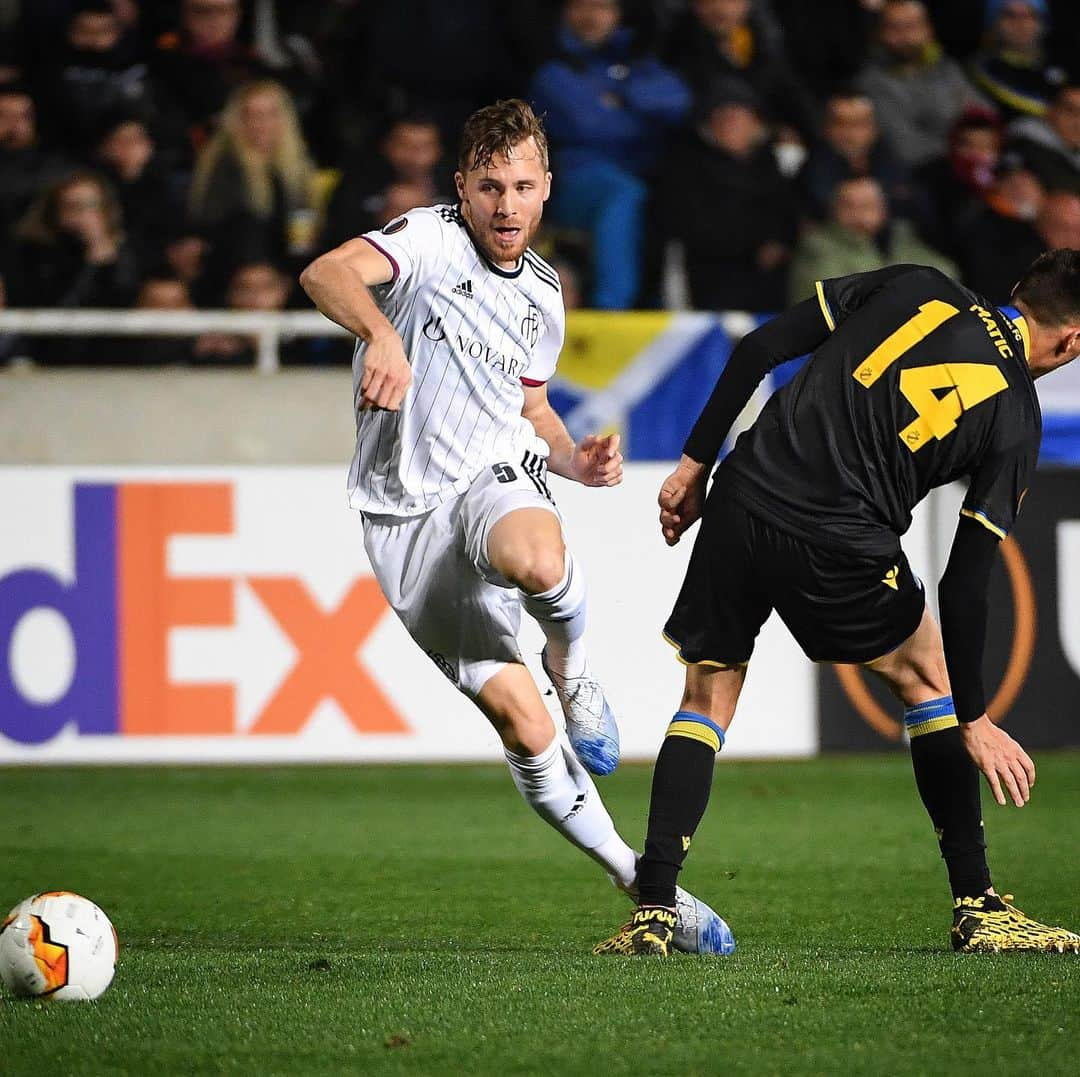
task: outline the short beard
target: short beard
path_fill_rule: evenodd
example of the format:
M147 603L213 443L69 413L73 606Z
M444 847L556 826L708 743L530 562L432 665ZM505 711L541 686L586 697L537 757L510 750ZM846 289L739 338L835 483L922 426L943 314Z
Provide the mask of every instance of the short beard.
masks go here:
M488 233L481 234L476 228L471 216L471 209L465 216L466 224L475 244L488 260L496 264L512 260L516 261L521 258L539 229L540 220L535 221L530 227L523 225L518 249L513 253L495 248L489 244ZM463 204L464 211L467 204Z

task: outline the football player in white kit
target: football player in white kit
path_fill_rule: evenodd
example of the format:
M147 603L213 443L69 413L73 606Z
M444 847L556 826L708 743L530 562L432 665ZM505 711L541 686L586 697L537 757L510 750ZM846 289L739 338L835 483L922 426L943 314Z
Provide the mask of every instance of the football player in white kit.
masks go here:
M529 248L550 191L546 137L528 104L511 99L480 110L466 122L456 181L459 205L417 209L316 259L301 275L301 284L321 311L357 336L352 378L358 435L348 483L350 505L362 513L366 551L385 596L416 642L463 693L473 700L499 733L515 785L538 814L603 866L623 891L635 891L636 854L619 836L589 774L609 774L618 763L619 741L614 716L587 664L584 643L586 596L583 574L565 543L562 520L545 482L547 471L590 486L615 486L623 477L618 435L585 438L575 445L545 393L563 342L565 316L557 273ZM564 749L516 641L523 605L547 638L541 661L557 691L574 754ZM726 924L707 906L684 894L680 904L682 949L718 953L731 943Z

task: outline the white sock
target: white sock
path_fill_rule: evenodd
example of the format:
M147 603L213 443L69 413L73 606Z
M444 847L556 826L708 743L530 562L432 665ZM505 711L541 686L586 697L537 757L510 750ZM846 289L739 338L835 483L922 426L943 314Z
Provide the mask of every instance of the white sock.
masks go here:
M525 800L537 813L571 842L603 866L621 888L632 886L636 873L636 857L634 851L620 838L592 780L573 754L564 749L557 736L550 746L537 756L527 757L504 751L514 783Z
M566 548L564 576L554 588L536 595L523 595L525 609L538 623L546 638L546 661L549 669L561 678L582 676L588 670L584 640L586 616L586 588L584 575L576 564L570 551Z

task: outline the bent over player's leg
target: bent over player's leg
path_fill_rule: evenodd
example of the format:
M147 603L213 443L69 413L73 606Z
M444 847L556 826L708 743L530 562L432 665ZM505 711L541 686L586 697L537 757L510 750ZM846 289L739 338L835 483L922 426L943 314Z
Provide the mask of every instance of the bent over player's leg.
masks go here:
M926 609L915 633L896 651L868 665L903 703L917 788L937 833L941 853L946 862L953 899L952 943L956 950L1051 950L1080 952L1080 937L1061 928L1049 927L1030 919L994 893L986 857L980 794L980 774L966 747L953 707L939 629L930 611Z
M586 590L583 572L564 543L560 518L547 508L516 508L497 519L486 536L486 559L497 573L520 590L526 611L536 620L547 640L541 661L556 690L565 717L568 737L581 762L594 774L605 775L614 770L619 760L619 739L616 721L600 686L588 668L584 640L586 617Z
M982 895L992 890L990 873L987 865L981 806L979 772L965 749L952 702L940 632L932 613L926 608L916 632L896 650L866 667L882 679L903 704L917 789L937 833L942 857L946 863L954 898Z
M593 953L666 955L674 937L677 902L677 878L690 848L693 837L708 805L716 757L730 724L745 677L745 666L729 668L701 664L687 667L685 688L679 711L672 718L655 765L644 854L638 872L638 908L631 921L609 939L596 946ZM717 945L699 952L730 953L735 944L727 925L710 909Z
M654 770L645 851L639 875L639 899L642 906L673 907L677 877L709 800L716 756L731 722L745 676L745 667L726 669L704 665L687 666L685 687L680 707L669 724Z
M760 552L757 523L739 506L715 486L705 503L701 526L674 609L665 624L664 635L686 667L685 686L680 708L671 720L655 766L644 855L639 872L639 908L631 922L593 950L597 953L637 954L666 953L666 917L677 901L676 880L709 799L716 757L734 715L755 640L772 607L760 581L756 559ZM725 953L735 948L726 925L719 921L731 945L712 952Z

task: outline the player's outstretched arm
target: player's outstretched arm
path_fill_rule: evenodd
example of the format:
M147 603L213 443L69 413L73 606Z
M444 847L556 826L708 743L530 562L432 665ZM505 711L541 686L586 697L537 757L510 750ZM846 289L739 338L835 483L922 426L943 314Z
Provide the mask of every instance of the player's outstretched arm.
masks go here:
M546 386L526 386L523 414L532 424L537 433L549 446L548 469L553 473L589 486L614 486L621 483L623 475L623 457L619 449L620 437L616 434L605 436L589 435L576 445L561 419L551 406L547 396Z
M684 447L685 456L710 468L714 463L733 423L745 407L760 382L769 371L785 361L813 352L829 335L830 329L816 299L807 299L745 336L732 352Z
M360 404L361 410L372 408L398 410L412 379L412 373L399 335L377 306L368 288L392 281L394 268L384 254L361 237L350 241L316 259L300 275L300 284L322 313L366 342Z
M745 336L733 351L687 441L678 467L663 483L658 499L663 537L669 546L677 544L683 533L699 519L703 508L708 474L731 427L766 373L782 362L812 352L830 333L817 300L806 300Z
M982 665L988 610L986 593L991 570L998 546L998 537L970 517L961 517L945 572L938 588L944 652L955 707L966 749L985 778L998 804L1006 805L1006 792L1017 807L1026 803L1035 780L1035 768L1031 759L1019 744L987 716L982 681Z

